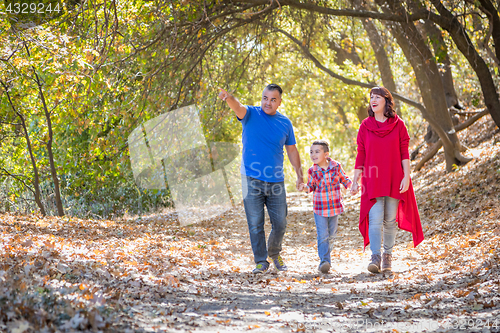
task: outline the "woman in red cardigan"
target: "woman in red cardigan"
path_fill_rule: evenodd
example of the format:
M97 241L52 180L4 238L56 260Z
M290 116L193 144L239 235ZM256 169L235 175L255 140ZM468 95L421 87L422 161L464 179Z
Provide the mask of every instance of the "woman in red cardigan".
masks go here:
M373 273L392 270L392 249L394 245L397 228L412 232L415 248L424 238L417 206L410 177L410 165L408 149L409 141L409 136L404 122L395 114L393 97L385 87L375 87L370 90L370 104L368 108L368 116L360 125L357 138L358 152L355 165L355 170L351 192L354 196L359 190L358 180L361 175L361 202L359 224L359 228L364 240L365 248L369 243L372 254L368 270ZM384 251L381 256L382 234L383 238Z

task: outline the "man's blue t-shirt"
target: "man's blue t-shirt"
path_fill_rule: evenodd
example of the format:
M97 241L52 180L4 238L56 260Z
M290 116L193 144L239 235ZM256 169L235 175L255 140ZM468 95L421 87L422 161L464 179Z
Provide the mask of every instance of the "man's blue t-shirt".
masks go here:
M283 166L284 154L283 149L284 145L292 145L296 144L292 123L287 117L278 112L273 115L267 115L260 106L246 106L247 111L243 119L238 118L241 122L243 127L242 134L242 140L243 146L241 172L244 175L264 181L269 182L279 182L284 181L284 175Z

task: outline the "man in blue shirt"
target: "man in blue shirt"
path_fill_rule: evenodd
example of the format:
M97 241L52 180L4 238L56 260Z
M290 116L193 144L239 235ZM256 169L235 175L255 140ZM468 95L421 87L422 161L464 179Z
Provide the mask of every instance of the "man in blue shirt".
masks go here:
M220 89L219 98L226 102L235 113L243 127L242 134L243 151L241 168L243 197L252 248L256 265L252 273L264 273L269 267L268 256L272 261L276 268L281 271L286 271L287 267L280 255L282 248L282 242L286 227L287 207L283 165L284 155L282 147L286 148L288 157L295 170L297 177L296 185L298 190L303 182L303 177L300 158L297 148L293 128L291 121L277 110L282 100L282 88L275 84L270 84L264 89L260 107L243 105L232 95L223 89ZM264 207L266 205L272 227L267 244L266 243L264 227Z

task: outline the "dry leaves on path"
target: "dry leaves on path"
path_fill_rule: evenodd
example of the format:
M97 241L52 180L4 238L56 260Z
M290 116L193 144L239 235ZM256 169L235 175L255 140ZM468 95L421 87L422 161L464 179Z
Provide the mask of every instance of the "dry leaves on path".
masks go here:
M332 256L332 272L324 275L317 272L318 261L311 196L292 192L288 197L289 206L288 227L284 241L283 256L290 270L278 273L274 269L258 277L249 273L253 267L245 216L241 206L213 220L187 227L180 227L174 212L139 218L111 221L1 214L0 219L2 254L0 258L0 331L17 332L60 332L91 331L95 332L254 331L303 332L312 330L344 332L385 331L500 332L500 272L499 268L500 214L499 207L500 159L499 133L473 147L477 159L447 175L438 157L413 177L426 240L416 249L412 248L410 234L399 231L394 257L394 275L372 275L365 270L370 250L363 251L361 237L357 228L359 197L346 197L347 210L340 218L339 233Z

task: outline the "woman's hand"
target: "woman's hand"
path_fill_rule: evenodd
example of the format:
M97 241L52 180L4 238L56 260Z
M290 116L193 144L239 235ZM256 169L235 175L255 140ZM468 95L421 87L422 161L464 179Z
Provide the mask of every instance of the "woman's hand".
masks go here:
M400 193L403 193L407 191L409 187L410 182L410 178L409 176L405 176L402 180L399 189L400 189Z
M403 181L402 179L399 189L401 194L407 191L409 187L410 181L410 160L408 159L404 159L406 160L402 160L402 164L404 175Z
M352 184L350 188L350 191L351 195L356 195L359 191L359 189L358 178L359 180L362 174L362 169L355 169L354 171L354 175L352 180Z
M350 191L351 195L356 195L359 191L359 184L357 182L353 182L350 188Z

